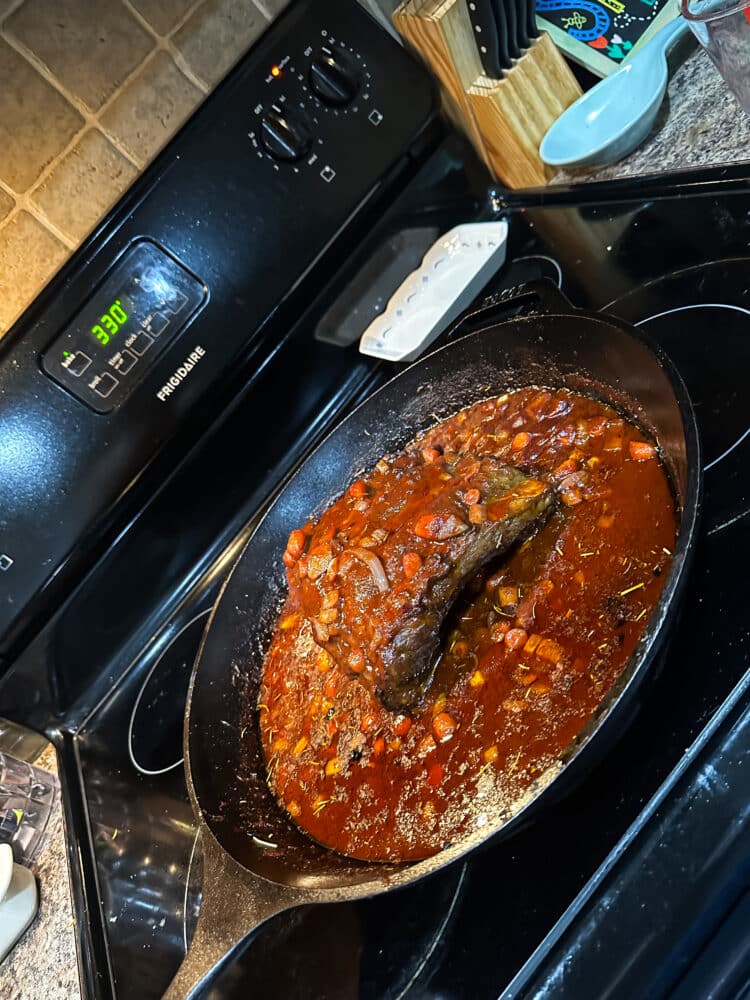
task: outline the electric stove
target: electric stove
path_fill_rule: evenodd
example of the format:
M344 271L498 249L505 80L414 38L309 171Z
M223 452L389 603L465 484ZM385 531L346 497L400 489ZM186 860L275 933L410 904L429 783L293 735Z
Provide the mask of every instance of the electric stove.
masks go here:
M748 870L739 835L748 821L740 766L746 749L748 630L744 581L750 552L750 497L745 474L750 447L750 398L745 387L750 358L750 187L714 176L649 189L618 185L510 198L491 191L485 201L467 178L474 169L461 144L449 139L422 167L370 235L367 253L348 268L340 261L326 272L326 294L288 324L242 392L215 412L200 438L162 478L27 641L12 652L0 686L0 714L49 734L59 751L85 995L146 1000L160 996L180 963L194 928L201 892L201 847L183 779L181 735L190 670L210 608L234 560L285 477L334 423L397 369L357 354L357 335L436 235L459 222L503 215L511 225L507 261L484 292L496 292L543 278L559 284L573 305L610 312L645 330L668 350L688 385L698 416L705 456L705 498L701 536L682 615L669 651L616 747L576 790L512 837L412 887L378 899L297 909L277 916L260 929L212 987L211 997L358 998L487 998L501 996L694 996L699 983L747 984L744 912ZM185 279L188 304L199 311L198 290ZM459 321L437 344L471 329Z

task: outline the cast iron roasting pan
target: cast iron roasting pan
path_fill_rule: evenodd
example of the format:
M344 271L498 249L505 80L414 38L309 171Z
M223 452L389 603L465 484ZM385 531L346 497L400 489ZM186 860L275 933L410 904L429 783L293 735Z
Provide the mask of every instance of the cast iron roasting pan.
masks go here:
M542 805L568 791L612 744L637 709L640 690L664 647L687 576L701 504L702 471L698 433L692 405L682 379L660 347L626 324L605 315L575 310L550 282L539 282L492 301L465 318L476 331L462 337L460 325L451 342L402 371L342 421L285 484L238 559L212 611L193 670L183 733L187 786L200 829L204 856L203 899L192 946L165 995L168 1000L196 996L248 934L277 912L306 903L344 901L396 890L462 858L470 851L506 836L538 814ZM440 419L480 400L529 384L552 388L565 387L603 399L635 421L656 440L672 480L680 525L672 564L643 637L605 700L557 765L543 774L513 811L492 817L487 825L426 860L399 864L369 863L348 858L320 846L299 831L277 805L266 784L258 725L245 726L247 701L256 702L263 659L286 588L281 556L290 530L335 499L357 475ZM532 312L507 320L508 310L531 302Z

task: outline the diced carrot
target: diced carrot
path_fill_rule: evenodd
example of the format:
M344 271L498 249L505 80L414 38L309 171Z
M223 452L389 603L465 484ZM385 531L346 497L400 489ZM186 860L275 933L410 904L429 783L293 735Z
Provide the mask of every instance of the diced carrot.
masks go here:
M339 774L342 769L342 763L340 758L337 756L330 759L325 766L325 774L328 776L333 776Z
M525 629L519 628L512 628L507 632L505 639L506 646L512 650L516 650L525 644L528 638L528 635Z
M615 520L615 516L610 513L608 514L602 514L599 518L597 522L598 527L606 530L607 529L611 528Z
M277 736L272 743L272 751L279 751L288 748L288 740L282 736Z
M490 763L497 760L499 756L499 751L497 745L492 744L483 751L483 758L486 763Z
M422 455L425 462L429 464L433 463L440 459L441 453L439 450L433 447L427 447L422 450Z
M541 636L537 634L532 634L524 646L524 653L533 653L539 644L541 640Z
M286 809L289 814L294 818L300 817L301 812L301 808L299 804L296 800L290 800L286 805Z
M433 718L433 730L437 738L441 743L451 739L457 727L456 723L452 716L446 712L441 712Z
M479 489L473 488L465 492L463 497L464 501L467 505L472 506L479 503L481 496Z
M410 729L412 724L412 719L408 716L402 716L398 718L394 727L394 732L400 737L406 736Z
M514 451L520 451L526 448L531 441L531 435L527 432L523 431L516 434L511 443L511 449Z
M469 683L471 687L476 688L481 687L485 682L484 676L480 670L476 670L470 678Z
M579 584L582 588L585 584L585 575L580 569L573 574L573 580Z
M348 493L352 498L361 499L367 497L369 492L368 485L364 479L359 479L352 484L349 488Z
M318 654L316 663L318 672L325 673L332 667L333 663L332 659L326 651L321 649Z
M279 624L279 628L282 630L288 630L292 628L296 623L299 619L300 615L298 613L294 613L284 617Z
M434 763L428 770L427 777L427 783L433 787L439 786L443 781L445 774L445 770L442 764L438 763Z
M484 504L474 504L469 509L468 514L469 522L476 525L484 523L487 519L487 506Z
M376 759L381 757L385 751L385 741L382 736L378 736L375 740L373 744L373 755Z
M416 574L423 565L423 561L420 555L415 552L408 552L403 555L402 564L406 578L410 579Z
M636 461L643 461L651 459L656 456L656 450L654 446L647 442L629 441L629 450L631 458Z
M443 541L460 535L468 530L468 525L460 518L453 514L428 514L418 516L414 524L413 531L419 537L429 540Z
M308 745L308 741L307 737L303 736L297 741L294 747L292 752L294 756L298 756L303 753Z
M611 434L605 441L603 445L603 450L607 452L612 452L621 450L623 445L623 439L622 434Z
M333 624L339 618L339 610L335 607L329 607L329 608L322 609L318 615L318 621L326 625Z
M518 588L511 586L501 586L498 590L498 603L502 608L517 604L518 600Z
M287 544L287 551L294 559L298 558L304 551L307 540L305 533L299 529L291 531Z
M540 658L550 663L555 665L559 662L563 655L564 651L562 646L554 640L545 638L541 640L536 650L536 655Z

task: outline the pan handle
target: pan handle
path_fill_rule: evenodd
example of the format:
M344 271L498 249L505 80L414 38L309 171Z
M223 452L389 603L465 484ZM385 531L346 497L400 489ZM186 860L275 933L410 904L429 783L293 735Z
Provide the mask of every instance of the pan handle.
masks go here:
M448 339L452 340L469 333L489 323L503 322L517 316L536 313L549 314L569 314L575 311L573 305L553 281L545 278L533 281L492 293L485 297L477 307L464 314L455 326L449 331Z
M184 960L164 995L164 1000L193 1000L222 968L240 943L253 931L275 914L305 901L302 893L262 880L237 864L204 827L202 831L203 851L203 897L194 936Z

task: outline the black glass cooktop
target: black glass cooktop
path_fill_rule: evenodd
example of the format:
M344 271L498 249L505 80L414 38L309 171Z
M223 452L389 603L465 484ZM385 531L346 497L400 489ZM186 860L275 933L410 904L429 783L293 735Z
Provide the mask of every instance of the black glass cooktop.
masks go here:
M682 613L668 655L615 748L577 790L513 837L418 885L381 899L300 909L277 916L262 928L216 984L211 997L426 998L445 1000L523 995L525 978L544 957L548 936L603 863L612 864L618 843L746 672L750 647L744 583L750 552L750 495L744 470L750 457L750 398L745 383L750 366L749 194L683 193L659 200L582 204L509 204L510 238L508 260L491 285L495 290L544 276L560 285L574 306L604 309L646 330L669 352L688 385L698 416L705 457L705 502L701 536ZM89 647L73 638L85 623L68 619L66 634L50 640L44 656L57 667L45 679L49 699L70 685L78 692L71 721L60 725L71 834L75 843L78 902L91 906L88 983L91 992L141 1000L160 997L184 954L200 906L201 852L182 774L181 730L189 672L211 602L276 479L271 448L262 480L244 458L252 447L246 409L231 416L212 453L186 469L91 582L88 599L117 579L129 601L116 617L103 612ZM386 367L361 370L355 349L309 344L314 390L301 381L300 400L273 412L287 466L309 436L312 414L343 412L342 387L357 377L358 390L345 396L347 406L390 374ZM180 605L156 600L149 589L149 566L192 538L191 522L206 508L220 468L236 470L230 493L253 495L253 503L205 515L225 542L183 574ZM85 689L73 680L75 669L96 679Z

